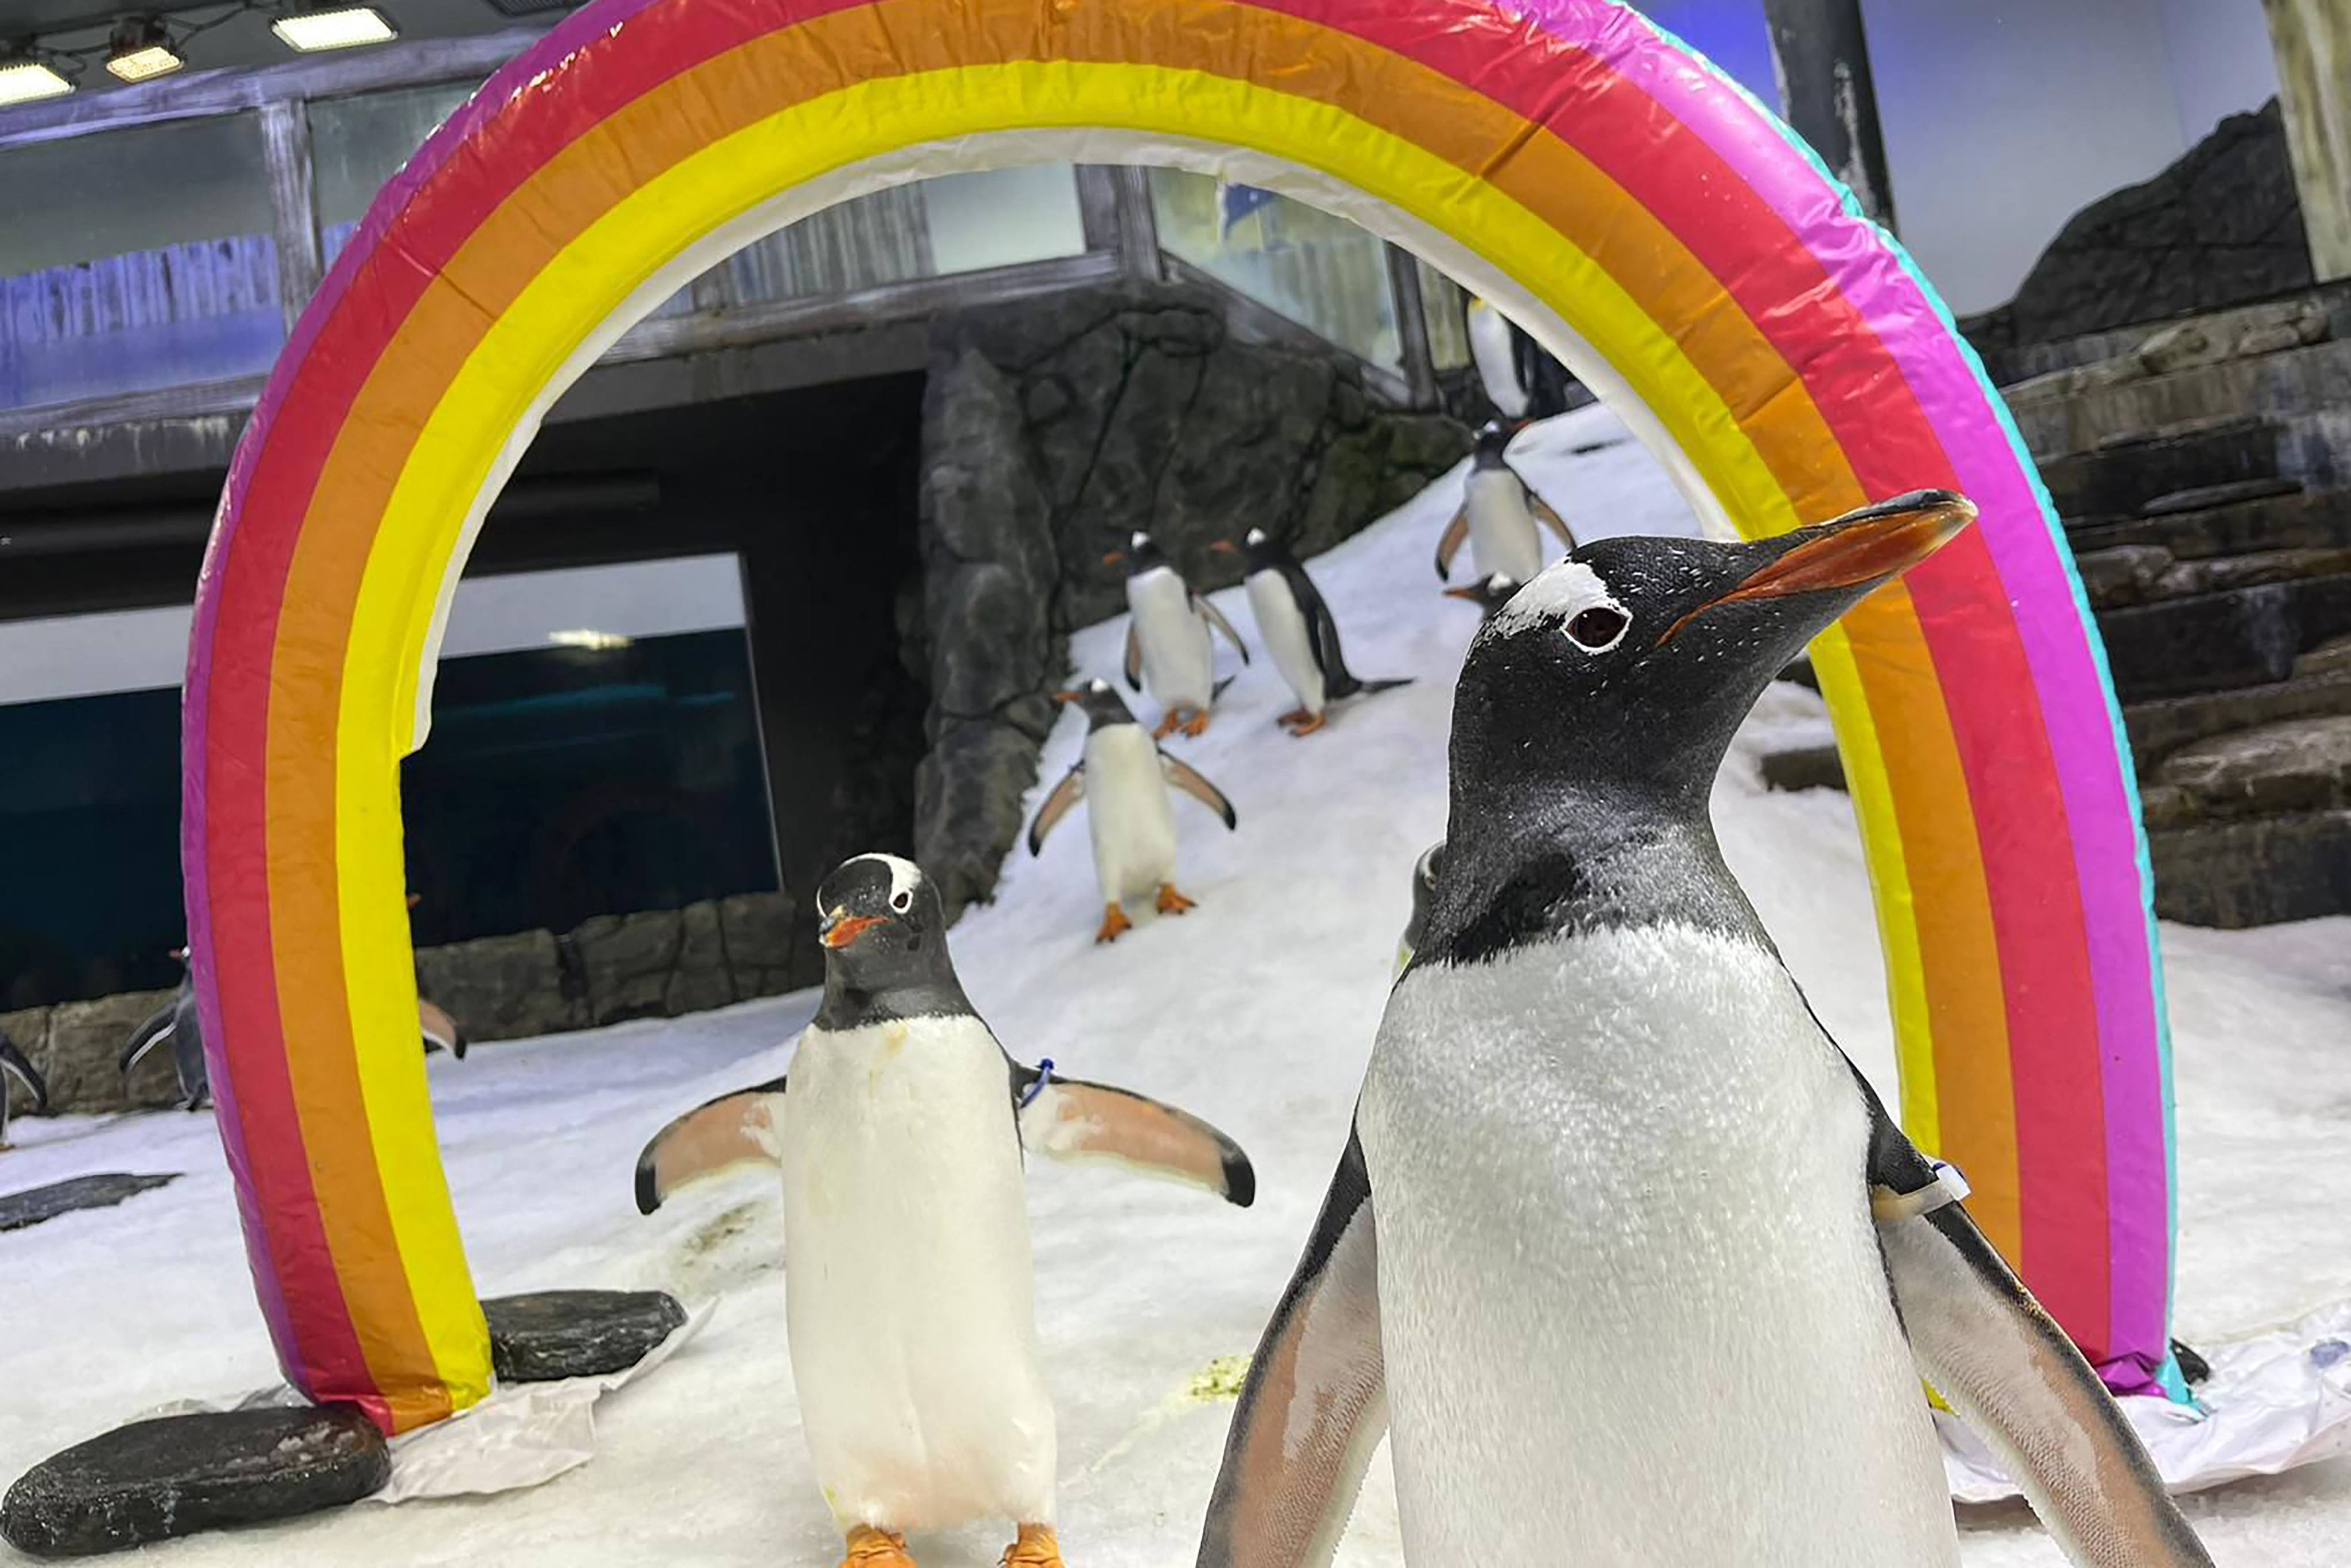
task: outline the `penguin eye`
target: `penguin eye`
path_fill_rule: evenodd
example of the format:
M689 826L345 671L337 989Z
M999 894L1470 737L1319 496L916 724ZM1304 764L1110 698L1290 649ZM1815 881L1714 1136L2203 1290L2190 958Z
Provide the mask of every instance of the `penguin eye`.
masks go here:
M1620 610L1605 606L1597 606L1582 611L1568 622L1566 632L1571 640L1588 652L1605 652L1621 639L1629 622L1629 617Z
M911 889L902 889L893 894L890 903L893 909L902 914L909 910L914 900Z

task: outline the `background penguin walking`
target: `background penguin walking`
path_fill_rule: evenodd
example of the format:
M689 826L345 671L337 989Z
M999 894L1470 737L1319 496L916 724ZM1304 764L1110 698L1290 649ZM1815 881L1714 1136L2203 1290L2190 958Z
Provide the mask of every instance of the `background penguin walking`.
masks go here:
M1237 814L1229 801L1203 776L1159 747L1144 731L1112 685L1098 678L1079 690L1057 693L1058 700L1080 706L1089 717L1089 733L1081 757L1048 795L1029 827L1027 842L1033 858L1054 826L1081 801L1091 800L1089 822L1097 876L1106 906L1097 942L1111 943L1132 926L1123 904L1151 894L1160 914L1181 915L1196 905L1173 886L1177 841L1168 788L1170 784L1216 810L1228 830L1237 829Z
M1472 298L1467 305L1468 336L1482 388L1499 415L1514 423L1548 418L1568 411L1573 375L1528 333L1483 299Z
M1419 1568L1469 1563L1740 1563L1742 1568L1957 1568L1956 1526L1921 1376L1990 1443L2074 1563L2103 1568L2210 1568L2208 1559L2098 1377L1982 1238L1945 1174L1913 1147L1818 1022L1725 865L1708 815L1710 786L1737 727L1787 658L1867 593L1930 554L1974 516L1959 497L1925 491L1752 544L1631 538L1596 541L1531 581L1473 642L1457 690L1447 830L1417 948L1389 999L1348 1143L1303 1258L1262 1339L1231 1427L1197 1560L1203 1568L1327 1565L1380 1435L1390 1436L1405 1559Z
M1006 1568L1061 1568L1055 1521L1056 1431L1035 1328L1033 1260L1023 1186L1022 1149L1070 1159L1111 1159L1203 1187L1242 1207L1253 1201L1255 1176L1240 1149L1204 1122L1124 1091L1067 1080L1013 1062L964 995L948 953L941 901L915 864L871 853L837 867L816 894L827 967L823 999L783 1080L706 1105L664 1128L638 1160L638 1206L649 1213L679 1186L748 1158L782 1166L789 1352L815 1475L848 1542L844 1568L912 1568L904 1534L1002 1518L1019 1526Z
M1543 549L1537 525L1548 526L1568 550L1576 549L1573 535L1558 513L1539 497L1508 461L1506 454L1513 431L1490 422L1479 430L1462 501L1441 537L1436 551L1436 569L1441 580L1448 580L1452 562L1466 540L1480 579L1499 574L1522 584L1531 580L1541 570Z
M0 1031L0 1151L7 1148L6 1129L10 1110L10 1082L13 1077L31 1096L32 1110L36 1113L46 1113L48 1107L48 1091L43 1077L11 1038L4 1031Z
M1131 613L1124 659L1124 674L1131 689L1147 690L1163 713L1153 738L1163 738L1177 730L1196 737L1208 726L1210 706L1229 681L1215 679L1211 625L1223 633L1248 664L1249 653L1228 622L1209 601L1193 591L1146 532L1134 533L1128 550L1105 557L1108 564L1124 559L1129 567L1125 588Z
M1261 528L1248 531L1243 550L1247 565L1246 593L1262 641L1300 705L1276 720L1300 737L1324 727L1329 704L1359 695L1370 695L1411 684L1408 678L1361 681L1345 665L1335 619L1306 570L1287 548L1270 539ZM1229 541L1217 540L1209 549L1228 553L1236 549Z

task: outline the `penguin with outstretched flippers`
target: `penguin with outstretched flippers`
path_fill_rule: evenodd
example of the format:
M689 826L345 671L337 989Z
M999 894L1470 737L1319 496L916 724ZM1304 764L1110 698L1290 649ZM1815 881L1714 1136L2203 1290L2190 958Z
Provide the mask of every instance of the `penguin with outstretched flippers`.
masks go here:
M1057 693L1058 700L1082 707L1090 727L1081 758L1050 791L1028 830L1027 842L1033 858L1053 828L1082 801L1088 805L1092 853L1106 913L1095 941L1111 943L1132 927L1123 904L1149 896L1162 915L1182 915L1196 905L1173 886L1177 848L1170 787L1191 796L1217 814L1228 830L1237 829L1237 812L1222 793L1201 774L1157 747L1108 682L1097 679L1080 689Z
M1481 619L1490 619L1516 594L1521 584L1508 575L1497 572L1486 576L1472 583L1449 587L1442 591L1444 596L1461 600L1478 605L1481 612Z
M904 1537L997 1518L1019 1527L1007 1568L1061 1568L1055 1531L1055 1423L1035 1327L1032 1252L1023 1185L1023 1150L1060 1158L1112 1160L1202 1186L1238 1206L1253 1200L1254 1175L1240 1149L1204 1122L1127 1092L1071 1081L1012 1061L964 995L947 949L944 905L917 866L893 856L868 853L843 862L817 891L826 974L822 1005L801 1038L788 1077L693 1112L664 1131L638 1160L638 1206L651 1209L680 1182L738 1162L754 1147L783 1168L789 1347L815 1476L847 1540L846 1568L912 1568ZM729 1107L747 1131L732 1142L722 1130Z
M1787 659L1866 594L1928 557L1975 514L1959 496L1921 491L1754 543L1627 538L1593 541L1531 581L1472 642L1456 694L1447 830L1421 941L1389 1000L1338 1171L1303 1257L1261 1341L1232 1424L1196 1561L1204 1568L1326 1565L1382 1432L1391 1439L1405 1560L1412 1564L1573 1563L1589 1542L1611 1563L1790 1568L1956 1568L1955 1521L1921 1376L1990 1443L2074 1563L2102 1568L2210 1568L2112 1396L1978 1231L1950 1182L1906 1139L1813 1016L1725 863L1708 819L1708 791L1737 727Z
M48 1091L44 1078L14 1040L4 1031L0 1031L0 1149L6 1149L6 1126L10 1113L11 1080L18 1082L31 1097L31 1108L36 1114L46 1113L48 1108Z
M1105 557L1106 565L1124 560L1128 569L1125 590L1131 613L1124 654L1124 675L1131 688L1148 692L1163 714L1152 738L1162 739L1178 731L1194 737L1206 731L1213 701L1230 681L1215 678L1211 626L1222 632L1248 664L1249 653L1229 622L1209 600L1194 591L1147 532L1134 532L1127 550Z
M1211 543L1211 551L1243 554L1247 564L1246 591L1261 641L1298 699L1299 706L1276 719L1298 737L1313 733L1325 727L1331 704L1360 695L1370 695L1412 684L1408 678L1364 681L1355 676L1346 665L1334 617L1308 572L1286 547L1271 539L1262 529L1251 528L1240 548L1225 539Z
M1520 583L1531 581L1542 568L1543 549L1537 525L1550 528L1567 550L1573 551L1577 544L1561 516L1544 501L1508 461L1507 450L1514 430L1491 422L1479 431L1462 501L1441 537L1436 551L1436 570L1441 580L1448 580L1453 561L1466 541L1480 579L1499 574Z

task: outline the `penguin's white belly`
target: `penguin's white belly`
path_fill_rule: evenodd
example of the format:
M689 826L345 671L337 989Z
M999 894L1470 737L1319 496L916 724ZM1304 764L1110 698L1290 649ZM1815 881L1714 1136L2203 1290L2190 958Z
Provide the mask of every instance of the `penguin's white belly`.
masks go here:
M942 1529L978 1519L1051 1521L1056 1432L1035 1336L1032 1262L1021 1162L1003 1057L983 1023L970 1017L915 1019L803 1035L783 1104L789 1345L811 1461L836 1519L894 1529Z
M1640 927L1520 947L1484 966L1416 970L1393 995L1357 1116L1376 1213L1381 1320L1405 1554L1419 1568L1467 1561L1755 1568L1944 1568L1958 1562L1953 1518L1919 1381L1894 1312L1865 1194L1865 1113L1853 1078L1771 956L1685 928Z
M1147 896L1173 880L1176 856L1176 837L1172 805L1156 746L1141 726L1122 724L1092 731L1085 746L1087 811L1098 880L1106 903L1123 903Z
M1520 583L1528 582L1542 570L1542 548L1537 522L1528 505L1523 486L1514 474L1499 469L1473 471L1466 483L1469 543L1479 579L1500 572Z
M1153 698L1164 709L1186 706L1206 709L1213 697L1213 654L1208 626L1193 607L1185 583L1172 570L1162 567L1129 579L1126 592L1141 645L1144 680Z
M1280 572L1269 570L1249 575L1245 588L1259 632L1279 672L1295 693L1301 707L1311 714L1322 713L1326 696L1323 674L1314 656L1308 622Z

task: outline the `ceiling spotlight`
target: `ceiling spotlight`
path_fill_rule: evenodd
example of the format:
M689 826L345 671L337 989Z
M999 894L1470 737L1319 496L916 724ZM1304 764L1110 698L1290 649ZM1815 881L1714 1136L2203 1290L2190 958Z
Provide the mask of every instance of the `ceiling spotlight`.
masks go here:
M160 18L151 16L127 19L115 28L105 64L108 71L128 84L143 82L176 72L185 67L186 59L173 46L167 27Z
M44 61L31 59L0 57L0 106L13 105L61 96L74 91L74 83Z
M298 10L281 14L272 21L272 31L287 46L300 52L316 52L391 41L398 37L397 29L387 17L371 6L357 5L330 8Z
M608 651L629 648L633 645L633 638L626 635L590 629L554 630L548 634L549 642L558 645L596 651Z

